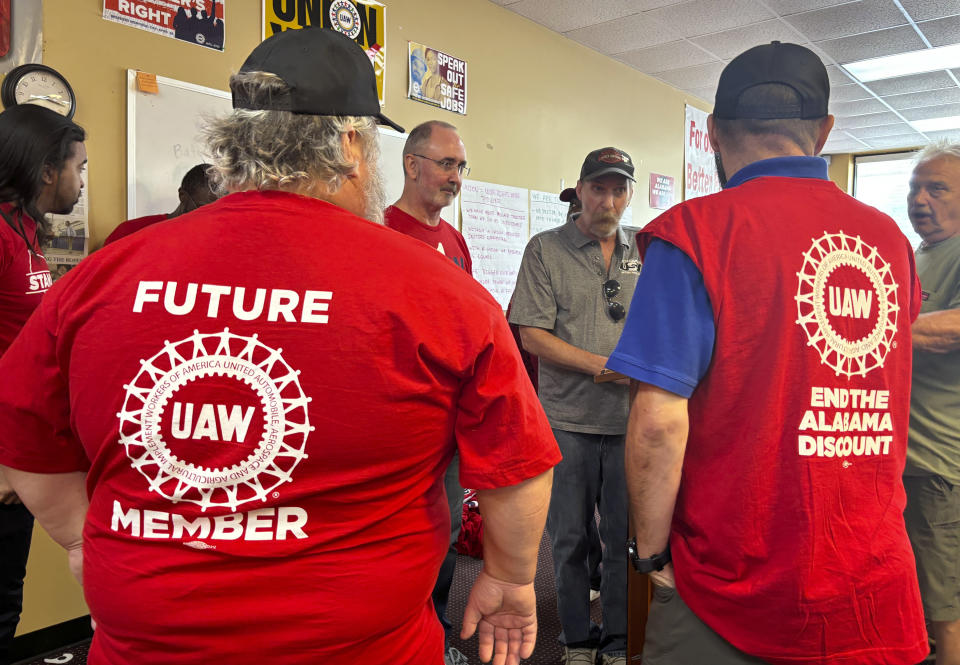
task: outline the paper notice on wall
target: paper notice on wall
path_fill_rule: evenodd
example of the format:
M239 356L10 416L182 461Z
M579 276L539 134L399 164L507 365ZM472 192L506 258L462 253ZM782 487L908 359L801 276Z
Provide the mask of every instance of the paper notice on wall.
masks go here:
M717 192L721 189L714 160L714 152L710 145L707 132L707 113L687 104L685 108L684 185L684 196L686 200Z
M567 210L570 204L560 201L558 193L530 190L530 225L529 236L531 237L543 231L563 225L566 221Z
M81 176L82 187L79 199L70 213L63 215L50 213L47 217L51 225L50 233L42 248L54 281L80 262L89 253L88 204L88 191L87 182L88 172L85 168Z
M467 180L463 180L461 192L462 233L470 250L473 264L473 275L493 296L505 310L513 293L519 267L527 240L528 224L528 189Z

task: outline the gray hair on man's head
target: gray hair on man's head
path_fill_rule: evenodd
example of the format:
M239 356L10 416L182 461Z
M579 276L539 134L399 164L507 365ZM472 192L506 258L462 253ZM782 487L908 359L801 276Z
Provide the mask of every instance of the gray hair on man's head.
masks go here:
M960 143L956 142L951 142L944 139L928 145L919 151L914 158L917 164L933 159L943 157L952 157L960 160Z
M376 168L379 160L379 136L375 119L368 117L297 114L286 111L236 109L228 116L210 121L204 131L212 158L214 178L222 192L281 189L299 191L318 182L331 192L339 190L346 176L358 167L357 163L344 153L342 136L353 129L360 137L364 158L370 168ZM290 93L285 82L274 74L254 71L235 74L230 79L231 90L243 89L245 97L256 105L260 102L281 99Z

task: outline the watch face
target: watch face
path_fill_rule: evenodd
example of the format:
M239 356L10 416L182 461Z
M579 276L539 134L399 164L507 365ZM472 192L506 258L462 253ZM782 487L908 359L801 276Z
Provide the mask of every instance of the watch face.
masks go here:
M65 80L53 73L44 71L33 71L22 76L17 82L14 89L14 97L17 104L31 103L43 106L65 116L70 116L74 103L72 91Z

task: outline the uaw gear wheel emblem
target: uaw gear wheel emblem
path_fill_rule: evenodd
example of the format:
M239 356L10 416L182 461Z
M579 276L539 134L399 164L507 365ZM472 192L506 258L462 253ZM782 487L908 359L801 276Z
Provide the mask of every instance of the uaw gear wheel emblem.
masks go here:
M175 503L183 501L199 504L201 508L226 507L235 512L242 504L265 501L285 483L291 482L294 469L306 457L305 446L310 431L308 404L312 399L305 396L299 384L299 374L284 361L280 348L271 348L258 341L256 333L249 337L232 334L227 327L220 333L202 334L195 330L191 336L176 342L165 341L162 351L141 362L141 368L132 382L124 386L126 397L118 415L120 440L134 468L147 479L150 489Z
M361 30L361 18L357 7L349 0L335 0L331 5L329 11L329 16L332 28L352 39L356 39Z
M813 241L811 248L805 253L802 269L797 273L798 287L795 298L798 316L797 323L805 332L808 345L816 349L823 364L832 368L838 376L863 376L883 365L895 337L898 311L897 288L889 265L879 254L876 248L865 243L859 238L840 233L827 233Z

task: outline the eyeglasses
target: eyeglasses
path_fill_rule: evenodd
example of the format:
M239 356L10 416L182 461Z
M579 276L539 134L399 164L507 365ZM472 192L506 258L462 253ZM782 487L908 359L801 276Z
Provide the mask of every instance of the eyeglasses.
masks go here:
M611 299L621 292L621 283L615 279L608 279L602 286L604 296L607 302L607 311L611 318L616 322L620 321L625 317L626 313L624 306L620 303Z
M451 159L447 158L440 160L435 159L416 153L409 153L414 156L429 160L437 164L446 172L452 172L455 170L462 176L469 175L470 169L465 161L458 163Z

